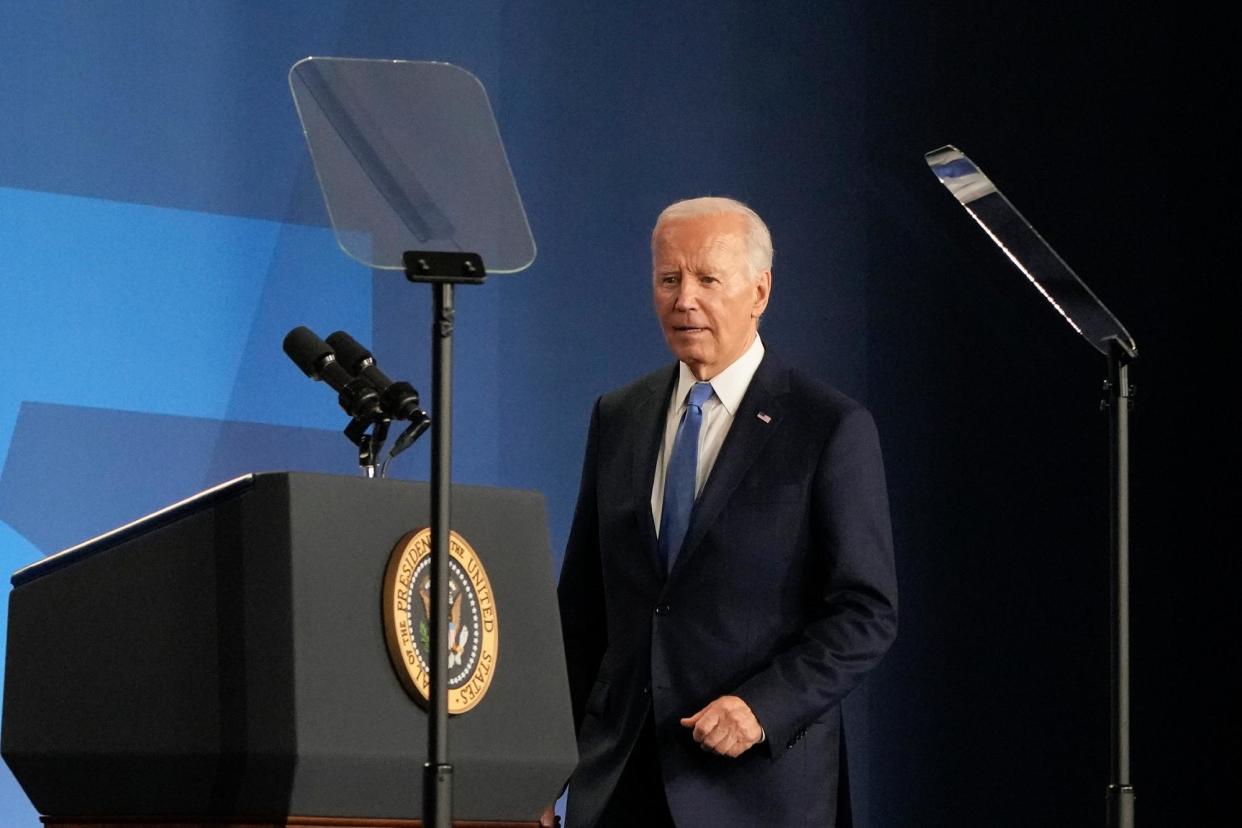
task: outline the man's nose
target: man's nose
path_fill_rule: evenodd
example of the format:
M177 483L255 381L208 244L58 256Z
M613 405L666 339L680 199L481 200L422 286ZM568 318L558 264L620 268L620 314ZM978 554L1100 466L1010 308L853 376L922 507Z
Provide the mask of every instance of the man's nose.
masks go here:
M678 310L690 310L697 307L697 288L693 281L688 279L685 279L680 282L675 300L675 308Z

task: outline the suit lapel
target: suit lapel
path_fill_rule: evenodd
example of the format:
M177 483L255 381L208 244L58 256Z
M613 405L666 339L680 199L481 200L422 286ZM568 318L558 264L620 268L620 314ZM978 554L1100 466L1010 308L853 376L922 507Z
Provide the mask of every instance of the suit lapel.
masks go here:
M643 540L644 553L660 578L664 579L664 568L659 556L657 535L650 504L656 466L663 438L669 402L679 373L676 362L670 371L659 377L649 385L648 394L640 404L635 420L637 429L633 462L633 499L640 536Z
M786 371L769 352L765 356L741 401L712 471L695 505L683 545L670 574L670 581L682 570L746 473L760 455L768 439L782 424L780 398L788 388Z

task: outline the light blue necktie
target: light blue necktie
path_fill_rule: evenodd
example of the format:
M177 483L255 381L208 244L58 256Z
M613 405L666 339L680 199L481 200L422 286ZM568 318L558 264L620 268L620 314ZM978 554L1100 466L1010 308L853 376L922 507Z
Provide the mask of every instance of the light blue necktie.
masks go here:
M703 417L702 406L714 392L709 382L698 382L693 385L688 395L686 410L678 427L667 467L658 548L666 572L670 571L679 552L689 525L695 498L699 436Z

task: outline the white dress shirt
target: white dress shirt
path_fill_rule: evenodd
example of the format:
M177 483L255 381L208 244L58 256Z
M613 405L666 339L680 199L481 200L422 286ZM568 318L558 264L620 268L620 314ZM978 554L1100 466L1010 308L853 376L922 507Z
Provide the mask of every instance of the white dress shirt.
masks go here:
M714 393L703 406L703 420L699 435L695 496L697 498L709 476L743 397L766 351L757 332L754 340L741 356L710 381ZM685 363L679 363L679 376L669 404L661 449L658 457L651 497L651 507L657 533L660 527L667 467L678 427L687 408L686 401L690 388L698 381Z

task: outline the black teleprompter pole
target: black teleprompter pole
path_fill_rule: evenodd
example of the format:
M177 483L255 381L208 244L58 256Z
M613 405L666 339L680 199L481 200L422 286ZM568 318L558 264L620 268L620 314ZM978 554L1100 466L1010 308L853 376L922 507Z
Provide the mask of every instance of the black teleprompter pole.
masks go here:
M451 828L453 767L450 761L448 737L447 641L449 577L449 538L451 515L451 483L452 349L455 320L454 284L483 284L485 273L481 259L477 254L408 251L403 255L406 275L411 282L431 283L433 295L432 350L432 381L434 392L432 412L431 526L430 675L428 744L423 783L423 825L427 828Z
M1111 726L1110 779L1107 795L1107 828L1133 828L1135 817L1135 795L1130 776L1131 739L1130 731L1129 508L1129 415L1134 393L1128 377L1129 355L1119 342L1112 339L1108 356L1109 376L1105 386L1105 404L1109 413L1110 448L1111 554L1110 598L1111 620L1110 653Z
M448 539L450 526L452 346L454 319L454 285L438 283L432 285L434 300L432 334L433 426L431 485L431 596L430 651L431 669L428 759L424 767L423 825L429 828L447 828L451 825L453 768L448 756L447 653L445 614L448 604Z

